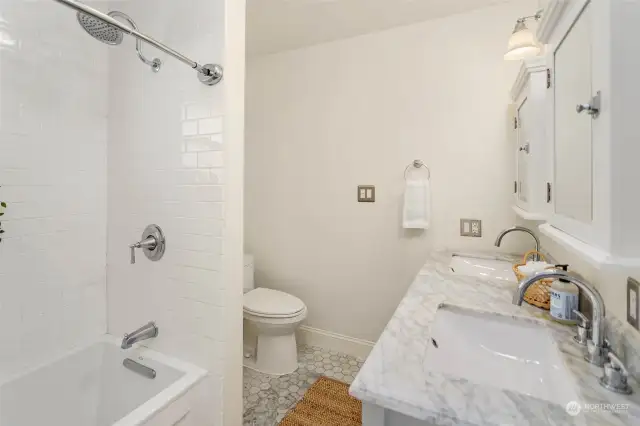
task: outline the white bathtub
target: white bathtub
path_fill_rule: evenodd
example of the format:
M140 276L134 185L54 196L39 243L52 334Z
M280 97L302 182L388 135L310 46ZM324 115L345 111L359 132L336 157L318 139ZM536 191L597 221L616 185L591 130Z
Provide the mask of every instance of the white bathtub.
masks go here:
M0 386L0 426L133 426L147 424L150 419L162 411L188 391L207 375L207 371L144 348L122 351L112 338L106 338L88 347L6 383ZM130 358L155 370L157 374L155 379L148 378L124 367L122 363L125 358ZM176 425L189 411L177 414Z

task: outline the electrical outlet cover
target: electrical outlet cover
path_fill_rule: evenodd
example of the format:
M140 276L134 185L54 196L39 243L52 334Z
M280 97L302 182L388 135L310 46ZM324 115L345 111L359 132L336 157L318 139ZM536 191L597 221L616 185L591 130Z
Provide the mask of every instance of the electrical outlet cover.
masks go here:
M471 233L473 237L482 237L482 224L481 220L471 220Z
M475 219L460 219L460 236L469 237L482 237L482 221Z
M375 186L371 185L358 185L358 202L371 203L375 203Z

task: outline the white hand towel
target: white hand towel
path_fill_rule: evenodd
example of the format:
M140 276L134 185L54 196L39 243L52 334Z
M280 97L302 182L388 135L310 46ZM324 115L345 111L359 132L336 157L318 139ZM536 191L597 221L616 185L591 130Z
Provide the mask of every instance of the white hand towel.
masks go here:
M410 180L406 182L404 198L403 219L403 228L410 229L429 229L431 217L431 205L430 180Z

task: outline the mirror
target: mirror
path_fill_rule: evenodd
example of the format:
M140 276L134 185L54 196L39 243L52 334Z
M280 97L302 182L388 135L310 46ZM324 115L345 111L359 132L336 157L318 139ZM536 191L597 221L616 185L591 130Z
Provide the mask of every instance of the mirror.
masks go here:
M588 5L554 53L555 95L555 183L555 209L557 214L566 216L584 223L591 223L593 214L592 175L592 117L585 112L579 113L575 110L578 104L589 103L592 96L591 77L590 21Z

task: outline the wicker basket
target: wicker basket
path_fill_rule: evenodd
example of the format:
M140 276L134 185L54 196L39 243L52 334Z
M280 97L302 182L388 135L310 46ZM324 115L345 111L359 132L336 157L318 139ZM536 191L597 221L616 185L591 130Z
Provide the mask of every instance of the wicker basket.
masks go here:
M529 287L523 299L528 303L542 309L549 310L550 308L550 286L554 279L547 279L545 280L541 280ZM544 255L534 250L525 254L521 263L513 264L513 270L519 282L526 278L526 276L520 272L519 267L525 265L530 256L537 254L541 261L546 261ZM554 269L554 267L552 266L546 269Z

